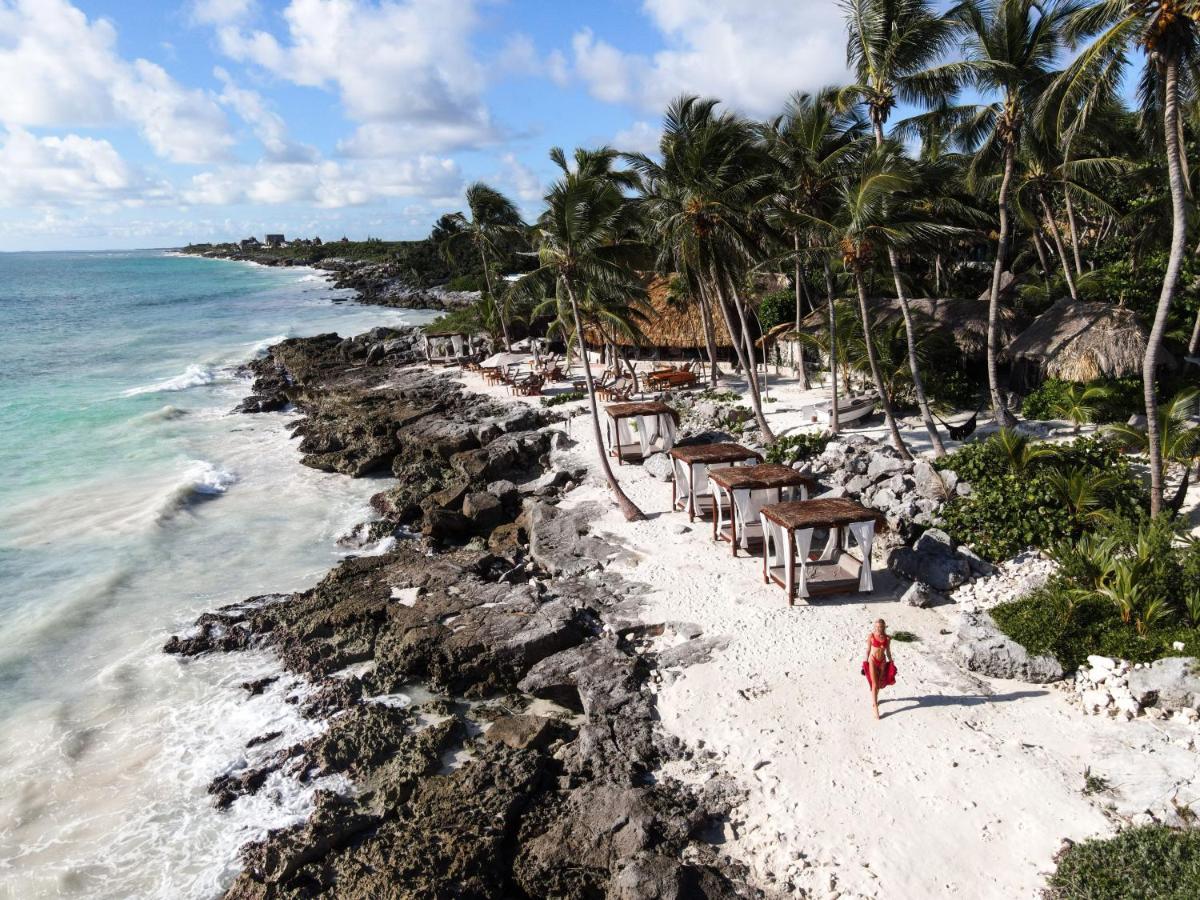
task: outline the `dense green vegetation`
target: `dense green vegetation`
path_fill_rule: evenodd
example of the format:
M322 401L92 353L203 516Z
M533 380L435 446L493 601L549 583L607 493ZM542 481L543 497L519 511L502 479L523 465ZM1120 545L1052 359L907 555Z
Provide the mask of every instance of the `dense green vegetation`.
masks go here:
M1112 839L1094 839L1074 844L1060 854L1056 871L1050 876L1047 900L1188 900L1200 896L1200 830L1171 828L1154 825L1126 830Z
M1033 652L1053 654L1068 671L1080 665L1091 652L1139 661L1149 661L1170 654L1200 655L1200 542L1185 540L1183 523L1164 515L1151 520L1111 519L1074 538L1062 539L1048 550L1061 568L1046 587L1027 597L997 607L991 614L1003 631ZM1172 647L1177 640L1185 645L1182 652Z
M1065 539L1072 539L1104 522L1139 518L1146 503L1145 491L1114 443L1096 438L1082 438L1064 446L1039 443L1024 435L1005 430L985 441L973 442L936 462L939 469L951 469L972 486L971 496L954 498L941 512L948 532L986 558L997 561L1010 557L1028 547L1049 547Z

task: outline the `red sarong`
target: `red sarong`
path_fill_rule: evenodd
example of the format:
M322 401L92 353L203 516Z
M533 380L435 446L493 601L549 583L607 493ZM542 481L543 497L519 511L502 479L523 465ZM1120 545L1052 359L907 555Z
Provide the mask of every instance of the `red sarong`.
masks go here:
M889 661L884 664L878 686L880 688L888 687L895 684L897 670L894 662ZM868 661L862 661L861 671L870 686L870 674L868 671Z

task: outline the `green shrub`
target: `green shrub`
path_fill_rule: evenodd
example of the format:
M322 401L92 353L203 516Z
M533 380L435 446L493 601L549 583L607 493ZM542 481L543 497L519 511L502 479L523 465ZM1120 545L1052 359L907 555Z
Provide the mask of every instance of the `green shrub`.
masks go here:
M795 321L795 294L793 290L784 289L767 293L763 298L757 312L763 330L768 331L781 323Z
M767 462L789 465L798 461L810 459L820 454L832 438L827 432L793 434L781 437L766 451Z
M481 274L476 273L458 275L450 279L446 284L446 289L450 291L468 292L473 291L480 291L484 290L485 286L484 280Z
M952 469L973 488L970 496L953 498L941 511L944 526L952 536L992 562L1008 558L1028 547L1046 548L1065 540L1073 540L1103 517L1140 519L1145 494L1139 480L1130 472L1128 461L1109 442L1096 438L1080 438L1071 444L1057 446L1026 441L1005 434L968 445L936 462L937 469ZM1098 507L1073 506L1064 491L1082 481L1097 499ZM1074 475L1076 484L1071 484L1066 475Z
M1021 412L1025 418L1036 420L1054 419L1054 410L1065 396L1070 383L1054 379L1048 379L1041 384L1025 397L1022 403Z
M1190 900L1200 895L1200 830L1170 828L1158 825L1126 830L1114 838L1088 840L1071 846L1058 857L1056 871L1048 878L1047 900L1125 900L1130 897L1151 900Z
M1195 655L1200 653L1200 630L1180 623L1160 623L1141 635L1122 619L1113 603L1093 595L1078 598L1071 587L1056 579L1052 584L1023 598L996 606L990 614L1002 632L1034 654L1048 654L1056 658L1068 673L1082 665L1090 653L1117 657L1137 662L1147 662L1171 655ZM1178 651L1172 645L1180 640L1186 649Z
M571 391L541 398L541 405L547 407L552 407L585 399L587 395L585 391L577 391L573 390Z

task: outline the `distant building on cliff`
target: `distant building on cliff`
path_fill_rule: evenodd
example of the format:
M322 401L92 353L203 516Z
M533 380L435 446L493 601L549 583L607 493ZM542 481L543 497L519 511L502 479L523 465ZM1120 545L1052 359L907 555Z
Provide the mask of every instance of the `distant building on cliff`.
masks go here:
M285 236L282 234L268 234L265 236L267 246L273 248L278 248L285 245Z
M244 251L254 250L259 248L262 246L256 237L252 236L248 238L240 241L240 248Z

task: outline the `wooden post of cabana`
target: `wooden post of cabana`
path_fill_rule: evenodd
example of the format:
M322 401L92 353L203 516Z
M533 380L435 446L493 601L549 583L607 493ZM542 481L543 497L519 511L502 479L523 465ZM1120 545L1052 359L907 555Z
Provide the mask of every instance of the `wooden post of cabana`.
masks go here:
M709 475L715 470L740 463L761 461L761 454L735 443L711 443L674 447L668 454L672 458L673 476L672 509L688 511L689 521L693 521L698 510L701 514L707 510L697 509L706 498L711 506L712 496L708 486Z
M709 479L714 486L713 540L729 540L735 558L739 547L751 552L752 545L763 543L764 537L759 512L764 506L781 503L787 500L808 500L809 492L817 486L814 478L784 465L766 463L758 465L727 468L710 474Z
M763 507L759 514L764 536L763 573L765 582L773 581L784 587L790 606L798 595L806 598L811 595L874 590L870 562L876 524L882 521L878 512L845 498L827 498L807 501L792 501ZM828 541L819 559L815 561L809 559L814 530L820 528L829 529ZM843 566L842 559L848 553L851 535L858 545L861 555L857 571ZM797 580L797 559L799 559L799 576Z
M605 407L608 419L606 423L606 436L609 454L616 457L620 466L625 461L640 461L655 452L669 452L674 445L678 420L678 413L665 403L654 401L609 404ZM630 430L631 425L637 432L636 440Z

